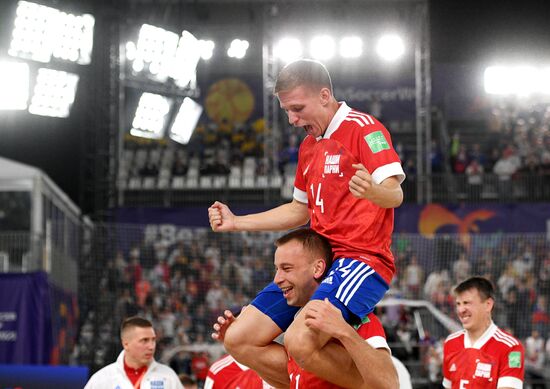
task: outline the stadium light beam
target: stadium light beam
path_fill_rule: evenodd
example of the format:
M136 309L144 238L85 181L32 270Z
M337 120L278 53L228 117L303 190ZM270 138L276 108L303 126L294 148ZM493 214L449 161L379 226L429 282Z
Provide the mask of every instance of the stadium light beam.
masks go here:
M550 94L550 68L536 68L532 66L490 66L485 69L484 76L484 84L485 92L489 94L502 95L514 95L524 97L536 94Z
M0 110L23 110L27 109L29 94L29 67L27 63L11 62L0 62L0 85L2 86L0 89Z
M249 47L249 42L246 40L235 39L231 42L230 46L227 51L227 55L232 58L235 58L240 59L244 58Z
M376 50L379 56L384 60L392 62L400 58L404 54L405 50L405 46L403 40L400 36L393 34L389 34L381 37L377 43Z
M202 60L208 60L212 58L215 45L213 41L211 40L199 40L199 48Z
M313 38L310 45L310 52L313 58L320 60L327 60L333 57L335 52L335 42L331 37L326 35L321 35L323 36L318 36Z
M170 109L170 102L168 98L160 95L145 92L141 95L132 124L130 134L134 136L152 139L158 139L162 138L166 117Z
M279 59L286 63L288 63L301 57L303 53L302 43L296 38L282 38L274 47L274 56Z
M362 55L363 47L363 43L361 38L356 36L348 36L350 37L345 37L341 39L340 44L340 55L344 58L357 58Z
M175 141L184 145L188 143L203 111L203 107L190 98L186 97L180 107L178 113L170 130L169 137Z
M50 69L40 68L38 71L37 79L29 108L30 113L36 115L65 118L69 116L71 107L75 99L76 90L79 78L79 76L75 74Z

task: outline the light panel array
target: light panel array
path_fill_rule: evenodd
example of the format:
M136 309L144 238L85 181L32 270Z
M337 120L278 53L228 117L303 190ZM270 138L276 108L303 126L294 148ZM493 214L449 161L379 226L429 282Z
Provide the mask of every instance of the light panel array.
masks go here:
M29 93L29 67L27 63L9 62L0 62L0 110L23 110L27 109Z
M91 60L91 55L93 44L93 31L95 22L94 17L88 14L78 15L62 12L54 8L20 0L18 3L10 47L8 51L8 55L46 63L50 62L52 56L65 60L82 64L89 64Z
M131 135L153 139L158 139L162 138L167 115L170 110L170 103L169 99L163 96L146 92L141 95L132 124L130 132Z
M64 118L69 116L70 109L74 101L79 77L78 75L50 69L40 68L38 74L34 91L29 108L29 112L36 115L56 117Z
M361 38L357 36L345 36L337 43L330 35L320 35L312 38L310 42L308 55L315 59L324 60L329 60L338 52L342 58L360 58L363 54L363 42ZM380 37L376 46L377 53L384 61L394 61L402 57L406 50L404 42L402 38L395 34L388 34ZM286 63L290 62L303 56L303 43L298 39L290 37L285 37L275 44L273 51L275 57Z
M203 110L203 107L190 98L186 97L180 107L178 113L170 130L169 137L175 141L182 144L187 144L198 122Z
M163 82L170 77L174 79L179 86L184 87L195 79L196 67L201 56L201 48L200 43L189 31L183 31L181 36L167 30L144 23L140 29L137 44L129 41L126 46L126 58L132 62L132 70L137 73L146 70L156 79Z

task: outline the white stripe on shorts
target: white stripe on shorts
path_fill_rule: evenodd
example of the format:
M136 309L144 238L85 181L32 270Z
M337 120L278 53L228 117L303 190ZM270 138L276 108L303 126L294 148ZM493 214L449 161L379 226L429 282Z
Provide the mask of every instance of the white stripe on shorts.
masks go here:
M363 275L371 270L371 267L362 262L356 266L356 268L347 278L340 286L337 292L336 297L346 305L345 301L350 299L360 285L362 280L364 280ZM349 291L353 289L352 293Z
M356 284L356 285L349 295L344 304L345 305L347 306L349 302L354 295L357 290L362 284L367 277L371 275L375 272L374 269L371 269L367 274L363 275L363 276Z

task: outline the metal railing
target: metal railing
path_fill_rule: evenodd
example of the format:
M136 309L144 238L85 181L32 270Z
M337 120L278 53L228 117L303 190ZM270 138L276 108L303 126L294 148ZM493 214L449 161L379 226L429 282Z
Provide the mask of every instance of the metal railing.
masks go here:
M226 176L212 176L207 179L200 179L192 186L164 184L159 187L154 179L148 178L149 186L137 185L121 187L121 206L155 206L166 207L210 203L216 200L226 201L230 203L276 204L288 201L292 196L293 176L282 177L278 176L269 177L261 176L235 181ZM516 174L508 180L502 180L496 174L483 174L478 182L463 174L409 175L402 185L405 196L405 202L415 203L419 201L417 195L419 186L431 188L431 201L443 203L466 202L543 202L550 201L550 174Z

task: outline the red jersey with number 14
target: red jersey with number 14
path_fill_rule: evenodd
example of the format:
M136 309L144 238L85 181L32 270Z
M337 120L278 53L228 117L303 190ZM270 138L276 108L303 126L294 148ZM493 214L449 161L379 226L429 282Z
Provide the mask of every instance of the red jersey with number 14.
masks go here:
M401 183L405 177L399 158L393 147L389 133L381 123L371 116L351 109L345 103L341 103L340 107L323 136L316 139L310 136L306 137L300 146L299 157L295 180L294 198L298 201L308 204L311 220L311 228L325 237L330 241L336 258L348 257L367 262L389 285L395 271L394 259L390 249L394 220L394 212L392 208L382 208L368 200L355 198L349 190L349 182L356 171L351 164L363 164L377 184L392 176L397 176Z
M523 347L517 339L501 330L493 323L473 345L465 330L449 335L444 344L444 352L443 373L444 377L443 384L444 388L461 389L471 389L522 388L524 375L524 352Z
M321 379L309 372L303 369L290 357L287 366L290 379L290 389L341 389L341 387ZM361 325L357 331L362 338L369 343L369 345L376 349L385 348L389 350L389 347L386 341L385 333L382 324L374 313L371 313L367 316L369 321Z

